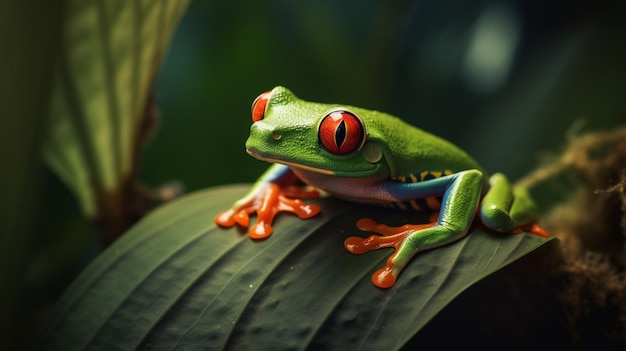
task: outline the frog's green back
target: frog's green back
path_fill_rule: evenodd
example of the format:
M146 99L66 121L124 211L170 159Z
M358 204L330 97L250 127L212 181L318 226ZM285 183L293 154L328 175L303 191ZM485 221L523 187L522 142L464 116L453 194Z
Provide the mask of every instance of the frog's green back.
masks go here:
M385 157L390 168L392 176L405 176L409 174L418 174L424 171L449 171L456 172L469 169L477 169L483 171L481 166L467 153L452 143L409 124L398 118L382 112L364 110L356 107L352 107L363 119L368 129L369 140L377 141L382 147L387 149Z

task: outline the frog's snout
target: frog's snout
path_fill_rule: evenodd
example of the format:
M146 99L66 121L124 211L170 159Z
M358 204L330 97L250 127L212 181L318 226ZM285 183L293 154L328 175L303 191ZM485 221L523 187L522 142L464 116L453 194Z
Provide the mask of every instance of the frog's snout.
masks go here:
M270 138L276 140L281 140L282 134L278 131L271 125L263 121L259 121L252 124L250 131L250 135L249 139L254 139L252 138L260 139L264 140Z
M250 129L250 134L245 144L246 150L255 150L263 152L264 150L267 151L275 149L277 146L276 142L282 138L282 134L278 131L271 125L263 121L258 121L253 123Z

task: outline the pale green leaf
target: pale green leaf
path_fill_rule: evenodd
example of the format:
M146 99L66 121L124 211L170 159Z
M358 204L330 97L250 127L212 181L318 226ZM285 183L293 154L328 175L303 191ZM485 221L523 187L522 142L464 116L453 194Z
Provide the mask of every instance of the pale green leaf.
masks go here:
M47 125L43 151L46 161L76 195L85 214L94 216L98 205L102 206L103 194L112 193L131 177L136 165L135 155L140 145L141 125L148 96L173 31L180 17L186 8L188 0L163 1L153 0L134 0L90 1L71 0L66 3L66 14L62 32L60 53L56 59L53 87L47 115Z

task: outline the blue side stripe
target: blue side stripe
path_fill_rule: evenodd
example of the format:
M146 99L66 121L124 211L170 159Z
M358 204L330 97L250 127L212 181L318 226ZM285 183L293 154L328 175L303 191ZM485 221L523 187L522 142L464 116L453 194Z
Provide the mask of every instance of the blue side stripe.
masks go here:
M443 195L450 184L453 184L459 173L419 182L410 183L394 182L390 182L385 185L385 188L393 198L400 202L407 202L412 200L423 199L425 202L425 198L430 197L439 197ZM425 208L429 208L426 204Z

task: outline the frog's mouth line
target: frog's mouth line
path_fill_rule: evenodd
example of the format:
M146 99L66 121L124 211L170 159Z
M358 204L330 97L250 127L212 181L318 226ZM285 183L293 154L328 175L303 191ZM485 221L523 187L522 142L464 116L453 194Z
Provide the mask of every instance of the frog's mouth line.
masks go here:
M335 175L335 172L330 170L301 164L291 162L276 158L267 157L263 155L257 150L253 148L246 148L246 152L250 155L260 160L265 161L272 163L277 163L296 168L328 175Z
M365 176L371 174L379 167L375 164L373 164L371 169L344 171L342 170L336 171L293 162L288 161L278 158L269 157L264 155L258 150L254 148L246 148L246 152L250 155L260 160L272 163L277 163L285 165L289 167L295 168L307 171L319 173L327 175L337 176L354 177Z

